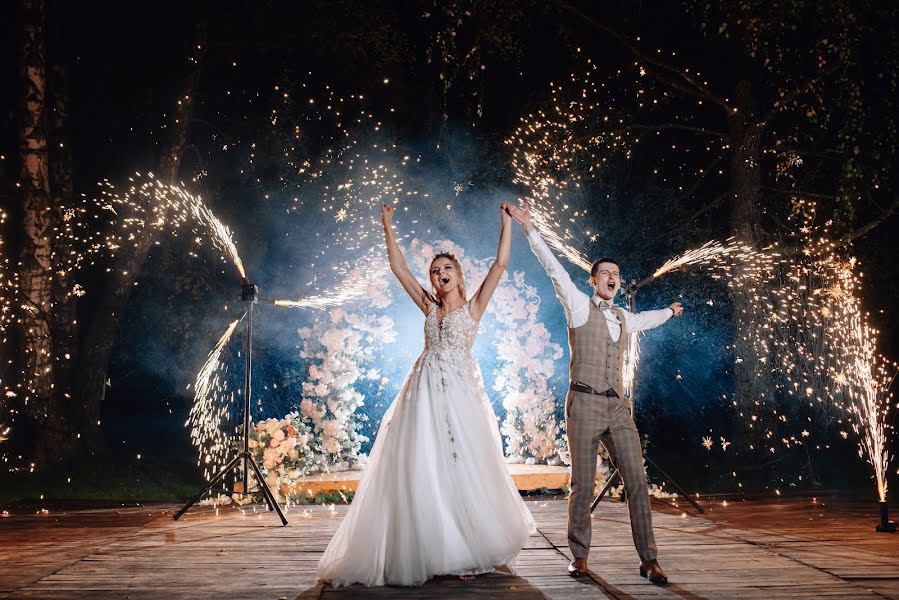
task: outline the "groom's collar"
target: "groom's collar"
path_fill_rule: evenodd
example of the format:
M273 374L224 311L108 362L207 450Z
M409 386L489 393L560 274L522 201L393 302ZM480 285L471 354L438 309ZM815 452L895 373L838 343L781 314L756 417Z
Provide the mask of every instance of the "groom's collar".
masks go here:
M620 308L614 304L614 300L610 301L606 301L601 298L595 293L591 298L591 302L597 307L606 308L600 305L607 305L611 308Z

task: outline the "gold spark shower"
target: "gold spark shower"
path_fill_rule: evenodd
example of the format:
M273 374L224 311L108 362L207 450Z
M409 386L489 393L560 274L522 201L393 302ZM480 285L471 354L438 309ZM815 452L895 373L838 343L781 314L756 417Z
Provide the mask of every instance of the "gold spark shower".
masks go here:
M588 226L585 217L592 212L588 207L595 205L596 199L587 198L588 183L599 179L613 152L620 152L630 158L629 139L619 132L611 132L594 127L597 116L607 124L618 119L611 115L614 105L610 89L594 80L595 67L588 59L584 75L571 74L567 86L550 83L551 102L548 108L536 111L521 119L521 123L506 143L512 150L513 182L523 185L527 190L524 200L529 203L534 224L548 243L568 261L588 272L591 265L585 251L588 242L596 241L598 234Z
M198 452L199 457L198 466L203 465L204 477L208 479L224 467L224 461L228 459L228 452L231 448L230 439L221 426L228 422L230 405L234 402L234 393L229 391L227 382L221 375L227 370L227 366L220 358L241 319L237 319L230 324L208 356L206 361L196 376L194 387L194 402L185 426L189 427L191 440Z
M382 258L374 259L366 256L367 260L362 260L353 267L347 270L343 280L331 289L320 294L306 297L296 300L274 300L273 305L289 308L304 308L322 310L361 300L369 296L371 286L386 282L387 268Z
M14 318L14 308L18 287L18 274L12 269L4 251L5 236L4 236L6 221L8 217L6 211L0 210L0 333L4 333Z
M739 267L739 277L755 277L759 274L770 273L777 261L778 255L769 249L757 250L748 244L738 242L734 238L730 238L724 243L714 240L707 242L698 248L689 250L678 256L667 261L653 273L652 278L658 278L667 273L685 268L692 265L704 266L713 270L721 270L732 277L737 276L734 267Z
M287 242L297 244L304 254L306 282L297 283L297 299L278 299L276 305L295 308L326 308L350 301L359 293L348 279L359 263L382 253L378 205L383 203L402 204L401 214L417 208L416 201L425 198L416 191L407 189L406 170L421 158L403 152L385 133L383 124L366 105L364 94L340 94L327 84L316 90L312 84L302 84L302 94L290 93L276 85L275 103L271 109L272 134L258 143L269 143L272 136L278 149L275 158L283 164L283 174L274 188L259 191L267 199L276 199L287 203L287 215L317 226L286 233ZM327 148L316 156L308 156L308 141L312 131ZM252 173L257 157L256 142L247 149L248 170Z
M698 264L708 268L718 268L721 260L749 262L749 266L732 264L727 266L728 277L723 279L728 287L741 289L750 303L748 310L751 326L738 333L756 355L737 359L752 359L758 377L772 377L777 393L788 401L805 403L820 413L845 424L842 433L845 437L849 428L859 436L859 452L873 467L879 496L885 499L887 467L891 459L887 440L893 428L890 421L893 410L891 389L897 366L877 353L876 331L863 311L859 293L866 287L858 261L836 245L829 231L830 223L815 226L816 208L813 202L797 200L798 213L804 217L795 230L789 255L784 248L778 253L745 249L732 253L715 250L715 244L691 251L665 264L674 268L688 264ZM793 436L779 439L784 447L802 445L803 441ZM771 407L758 404L760 410L773 410L772 417L786 424L787 417ZM764 433L771 453L775 452L775 437L770 430ZM758 415L741 413L751 427ZM692 260L704 256L710 260Z
M210 244L234 265L240 278L247 276L229 229L212 212L199 197L191 194L181 187L164 183L154 178L152 173L145 175L138 173L128 180L132 183L124 192L120 192L108 181L102 181L100 195L92 199L82 198L81 205L72 210L70 218L72 234L68 244L74 249L68 257L63 257L59 269L61 273L71 275L86 264L94 264L97 258L104 255L115 256L123 251L124 245L135 246L155 230L164 230L175 238L188 227L196 245ZM108 221L113 224L112 230L105 235L101 233L105 228L101 225Z
M645 71L636 63L629 69L602 72L590 58L583 57L580 68L561 81L550 82L546 104L521 118L518 127L506 141L512 152L513 182L524 186L526 191L522 199L530 204L533 222L549 245L566 260L584 270L589 270L588 246L600 239L602 223L588 217L615 205L617 172L629 169L637 147L647 138L656 137L665 126L644 126L632 123L634 115L621 108L633 105L636 112L651 111L657 101L646 100L653 85L645 79ZM674 188L688 197L692 192L661 175L658 168L652 171L659 185ZM712 164L724 149L712 142L704 151ZM703 181L710 173L699 167L695 174ZM693 172L693 167L684 167L681 174Z
M192 242L198 246L208 245L220 253L224 261L233 263L239 277L245 277L245 270L229 229L216 217L200 198L177 186L163 183L149 174L145 176L139 173L130 179L131 185L121 192L107 181L102 182L99 194L93 198L83 196L75 207L66 208L63 212L64 225L58 233L63 239L69 254L54 257L55 267L51 276L67 282L68 298L85 296L93 292L81 286L78 279L83 269L108 261L105 272L112 273L114 263L111 259L138 246L159 231L176 238L188 231ZM0 299L0 329L5 330L8 325L17 320L18 281L6 258L0 255L0 275L2 279L2 295ZM17 387L11 390L5 381L0 381L6 399L23 395L26 401L32 394L28 377L19 372ZM53 365L69 359L67 355L50 357ZM0 227L7 218L4 212L0 217ZM191 258L199 255L194 251L188 251ZM0 428L8 432L8 427L0 424Z
M851 316L850 338L852 347L857 349L849 371L852 383L848 389L854 431L861 436L859 454L872 465L880 502L886 502L888 488L887 483L887 473L892 457L889 451L888 432L893 430L889 420L893 402L893 395L890 389L895 379L899 366L878 354L876 346L876 332L866 323L861 315L857 313Z
M787 401L804 402L821 412L833 414L859 436L859 454L872 465L879 497L885 501L887 469L892 457L889 452L890 419L893 409L891 388L898 366L876 353L876 332L862 311L858 292L864 287L857 259L841 254L829 234L829 223L822 227L814 227L815 207L812 202L798 201L805 220L793 235L795 247L790 253L773 247L759 250L730 238L726 242L710 241L667 261L639 286L675 271L698 266L731 289L742 291L751 304L748 310L751 326L738 333L755 355L736 359L754 361L758 377L774 376L774 386ZM626 364L625 381L630 393L639 357L639 340L633 335ZM759 410L771 409L776 420L786 423L786 417L775 409L756 402ZM793 436L779 440L786 447L801 445L802 440ZM751 428L757 420L758 415L742 412L742 416ZM770 452L775 452L774 435L770 430L765 433Z
M2 343L6 343L6 329L16 321L16 304L18 297L18 274L11 267L9 260L4 252L5 230L7 215L6 211L0 210L0 334L3 338ZM0 401L0 406L17 395L16 391L10 386L10 382L0 378L0 393L3 397ZM11 428L3 422L4 415L0 414L0 444L8 439Z

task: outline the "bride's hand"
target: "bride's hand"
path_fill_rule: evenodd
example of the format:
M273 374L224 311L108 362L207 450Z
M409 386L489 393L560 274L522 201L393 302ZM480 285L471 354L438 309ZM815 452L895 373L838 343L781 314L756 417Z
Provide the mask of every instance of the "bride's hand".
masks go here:
M391 223L392 217L395 211L393 207L386 204L381 206L381 217L383 225L387 225Z
M512 218L519 222L524 229L525 233L529 233L532 227L531 225L529 207L527 203L524 203L520 208L510 203L508 206L508 211Z
M509 203L503 203L500 208L501 220L501 224L503 227L508 226L511 222L512 218L510 212L510 207L513 206Z

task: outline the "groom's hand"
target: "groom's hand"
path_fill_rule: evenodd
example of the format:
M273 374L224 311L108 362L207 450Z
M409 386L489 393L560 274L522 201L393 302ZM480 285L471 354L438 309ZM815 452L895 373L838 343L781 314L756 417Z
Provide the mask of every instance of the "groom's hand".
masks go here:
M521 225L526 235L529 234L533 228L530 219L529 206L525 202L520 208L510 204L508 210L509 214Z
M673 312L673 317L680 317L683 313L683 307L681 302L673 302L669 307Z

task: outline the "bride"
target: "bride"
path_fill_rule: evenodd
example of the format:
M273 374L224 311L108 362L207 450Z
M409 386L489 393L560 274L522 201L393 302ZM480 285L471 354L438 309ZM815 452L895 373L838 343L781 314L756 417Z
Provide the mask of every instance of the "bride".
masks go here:
M383 419L364 474L348 512L319 562L318 578L333 585L420 585L436 575L455 575L465 579L503 567L512 570L516 557L536 526L505 467L496 417L485 393L479 367L470 352L482 316L509 260L511 239L509 205L504 203L501 209L501 230L497 257L477 292L466 302L465 282L458 262L452 254L438 254L430 263L429 278L434 294L425 291L410 270L397 243L392 224L393 208L384 204L381 213L391 270L425 316L425 346Z

